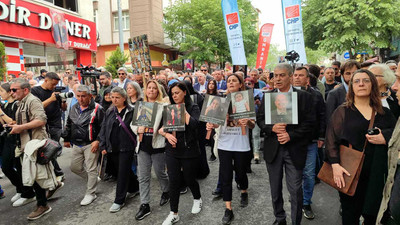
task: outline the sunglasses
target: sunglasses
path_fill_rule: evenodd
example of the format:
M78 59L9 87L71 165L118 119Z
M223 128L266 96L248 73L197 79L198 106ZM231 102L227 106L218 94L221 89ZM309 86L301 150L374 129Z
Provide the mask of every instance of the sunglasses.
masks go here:
M206 70L200 70L204 72L204 71L208 71Z
M245 85L252 85L254 83L248 82L246 82Z
M125 75L125 73L118 73L118 75Z
M10 90L15 93L16 92L20 89L17 88L14 88L10 89Z

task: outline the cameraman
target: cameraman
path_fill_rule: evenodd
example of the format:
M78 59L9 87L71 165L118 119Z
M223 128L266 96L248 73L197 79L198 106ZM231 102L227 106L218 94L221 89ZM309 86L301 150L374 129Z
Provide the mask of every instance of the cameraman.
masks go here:
M62 109L64 112L67 106L65 102L57 95L60 93L53 92L60 80L59 76L55 72L50 72L45 75L44 82L39 86L33 87L31 91L32 94L37 97L41 100L47 117L47 132L52 140L59 141L61 136L62 130L61 115L62 117ZM64 177L64 174L55 158L52 162L54 167L54 171L59 181L62 181Z
M83 85L79 85L75 93L79 103L73 106L68 117L66 126L62 136L64 139L64 146L70 148L73 143L71 166L70 167L72 172L85 179L87 182L86 194L80 204L83 206L88 205L94 201L97 197L95 193L98 181L97 170L97 161L99 156L98 152L99 144L97 137L101 127L104 115L104 111L102 107L93 100L89 87Z

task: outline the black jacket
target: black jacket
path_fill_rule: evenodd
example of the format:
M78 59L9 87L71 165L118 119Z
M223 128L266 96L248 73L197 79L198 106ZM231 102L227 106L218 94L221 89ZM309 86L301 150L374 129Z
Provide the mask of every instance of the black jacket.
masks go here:
M387 98L387 101L391 112L392 112L396 119L398 119L400 115L400 107L398 103L398 98L397 100L396 92L392 90L390 90L391 92L391 94L389 98Z
M313 106L315 110L316 120L314 128L312 132L312 139L315 140L321 139L319 140L325 139L326 122L325 114L326 108L324 99L321 93L313 88L309 86L306 90L308 92L313 95Z
M89 105L85 110L81 112L80 106L78 103L73 105L68 116L67 122L63 132L62 136L65 142L71 142L76 145L87 145L94 141L98 139L98 135L102 126L104 116L104 112L103 108L92 99Z
M199 143L199 130L198 132L199 127L199 123L200 111L198 105L194 104L190 107L186 108L187 112L191 115L190 120L187 126L185 122L185 131L176 132L177 141L176 148L172 148L171 144L170 144L166 138L166 154L170 155L177 158L194 158L200 156Z
M114 121L116 120L115 107L116 106L112 106L106 111L102 127L99 136L100 144L99 146L101 151L105 150L108 152L112 152L111 134L113 126ZM121 118L125 124L135 141L136 140L136 136L132 131L130 127L130 124L132 120L133 116L134 108L128 104L126 107L126 109L125 113ZM119 151L124 152L130 151L134 151L137 144L128 138L127 140L121 143L120 142L120 147ZM120 125L120 129L124 132L126 131Z
M311 134L316 120L315 111L309 104L313 101L313 96L305 91L293 88L293 91L298 93L298 125L287 124L286 130L290 137L290 141L284 145L289 152L289 154L294 164L297 169L303 169L305 164L307 153L307 147L311 140ZM265 125L265 104L263 100L262 103L257 114L257 123L261 130L265 132L264 147L264 158L267 163L271 163L275 160L280 144L278 141L276 133L272 132L273 125ZM270 92L277 92L276 88Z
M333 113L337 108L345 102L347 93L345 88L343 83L341 86L335 89L331 90L327 96L326 103L326 124L328 124Z

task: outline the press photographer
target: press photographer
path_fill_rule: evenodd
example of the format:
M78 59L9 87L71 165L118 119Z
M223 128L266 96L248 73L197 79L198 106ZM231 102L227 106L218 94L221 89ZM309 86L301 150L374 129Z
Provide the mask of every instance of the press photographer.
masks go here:
M63 93L55 92L56 87L60 80L59 76L53 72L48 72L45 77L43 84L32 88L31 93L37 97L41 100L47 117L47 132L52 140L59 141L61 136L62 130L62 124L61 120L62 110L65 111L67 106L63 97L67 97L68 93ZM60 181L63 179L64 174L57 162L55 158L52 162L54 166L56 175Z

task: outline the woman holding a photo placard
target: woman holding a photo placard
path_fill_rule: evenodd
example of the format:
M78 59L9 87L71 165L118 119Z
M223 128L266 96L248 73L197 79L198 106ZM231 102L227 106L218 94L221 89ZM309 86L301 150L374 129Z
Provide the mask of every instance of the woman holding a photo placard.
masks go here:
M248 204L248 195L247 191L248 187L248 180L246 172L246 169L248 165L248 160L251 149L250 146L249 129L253 129L255 125L255 121L252 119L240 119L236 121L229 120L229 115L225 126L222 126L218 138L218 152L220 163L219 171L220 177L220 181L222 181L222 192L226 207L225 213L222 219L223 224L230 224L234 217L231 204L232 198L232 187L233 171L236 170L236 180L241 190L240 203L240 207L246 207ZM245 90L245 86L242 76L235 74L230 74L227 79L227 92L232 93ZM219 125L215 124L207 123L207 131L219 127ZM242 133L242 127L245 127L246 133Z
M159 131L160 134L166 138L166 161L169 179L170 203L171 212L170 213L163 223L163 225L169 225L179 221L178 209L182 179L191 190L194 200L194 201L191 213L195 214L199 213L202 207L202 203L200 189L199 185L195 178L198 172L199 164L199 159L200 153L198 139L198 131L200 112L198 105L191 100L190 94L184 82L176 82L171 85L169 93L169 96L171 104L185 104L185 131L177 131L175 135L164 131L163 126Z
M147 82L144 88L144 102L158 103L155 115L154 127L134 126L132 124L132 130L137 136L137 142L139 143L136 148L138 167L138 176L140 192L141 204L138 212L135 216L136 220L141 220L150 214L150 190L151 170L152 166L158 179L162 193L160 202L160 206L167 204L169 200L169 185L168 176L165 169L166 162L165 159L165 138L158 131L159 128L162 122L162 118L163 106L168 103L163 98L161 88L157 81L151 80Z

